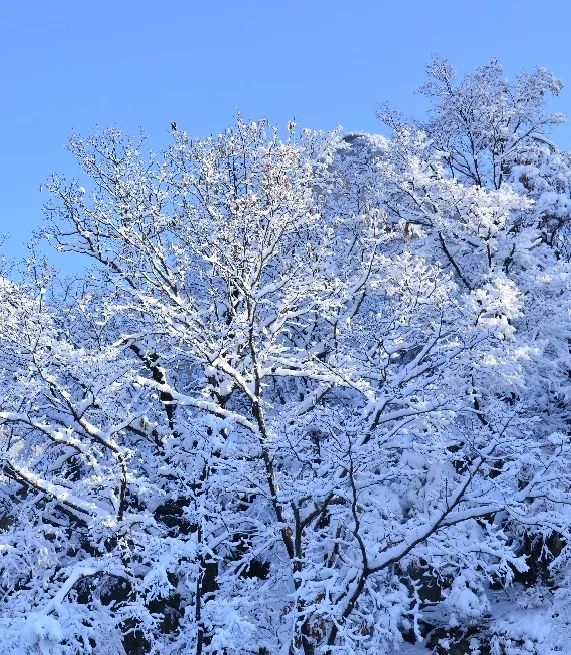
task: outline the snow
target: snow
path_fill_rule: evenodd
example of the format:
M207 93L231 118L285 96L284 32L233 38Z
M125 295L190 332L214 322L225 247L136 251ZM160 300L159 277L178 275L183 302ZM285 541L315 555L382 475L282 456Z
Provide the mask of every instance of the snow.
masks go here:
M63 631L58 621L53 617L48 615L32 613L27 620L23 632L23 640L30 649L38 648L40 655L61 655L63 652L59 645L62 641L64 637Z
M442 647L471 639L496 653L546 655L569 652L571 456L567 399L571 397L571 278L568 213L571 194L571 156L547 148L545 94L558 88L558 80L541 69L506 82L497 61L456 82L450 64L437 58L429 67L428 91L435 102L432 120L421 126L389 114L392 136L304 131L283 142L267 121L237 123L216 137L192 139L175 129L172 146L150 158L116 129L72 141L71 148L86 170L86 188L52 178L51 235L60 246L100 262L85 279L61 282L36 263L17 284L0 277L0 651L13 655L136 654L129 640L148 643L152 653L300 653L310 640L320 655L423 655L432 636ZM400 643L413 633L424 643Z

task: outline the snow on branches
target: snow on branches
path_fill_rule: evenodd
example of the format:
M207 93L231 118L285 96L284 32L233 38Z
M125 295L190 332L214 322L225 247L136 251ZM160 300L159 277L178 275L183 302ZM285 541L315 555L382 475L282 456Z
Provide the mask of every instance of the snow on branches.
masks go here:
M426 91L437 98L435 119L423 128L391 117L392 137L290 130L285 142L267 122L241 120L218 136L196 140L176 128L170 148L158 155L144 154L144 144L112 130L70 143L86 174L83 185L52 177L48 235L60 250L82 253L95 265L83 280L60 284L34 275L17 285L0 278L0 529L0 642L7 653L299 654L387 654L404 639L423 638L433 605L450 627L486 621L494 590L532 578L530 544L538 542L563 581L569 532L569 269L545 218L554 214L563 225L562 203L550 209L549 188L559 188L565 157L538 165L545 127L556 120L542 113L544 93L560 89L554 77L540 69L509 86L495 63L478 71L455 88L450 67L435 61ZM498 627L490 639L499 644L506 629Z

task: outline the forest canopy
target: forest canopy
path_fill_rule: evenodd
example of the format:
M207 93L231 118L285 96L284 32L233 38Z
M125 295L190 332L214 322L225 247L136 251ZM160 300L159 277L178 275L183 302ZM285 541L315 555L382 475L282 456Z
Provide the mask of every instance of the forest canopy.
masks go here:
M396 652L406 641L436 654L545 655L571 651L570 618L570 292L571 155L553 144L552 128L564 119L546 108L563 84L542 67L509 81L496 60L459 80L448 60L433 59L422 88L432 107L426 121L412 120L390 107L378 111L390 135L299 130L292 121L284 138L265 120L237 122L215 137L196 139L173 123L171 144L161 153L148 153L144 142L114 128L70 140L70 149L84 171L80 180L51 176L44 234L59 251L83 255L86 273L71 280L56 274L38 257L30 261L23 280L0 275L0 651L12 655L381 655Z

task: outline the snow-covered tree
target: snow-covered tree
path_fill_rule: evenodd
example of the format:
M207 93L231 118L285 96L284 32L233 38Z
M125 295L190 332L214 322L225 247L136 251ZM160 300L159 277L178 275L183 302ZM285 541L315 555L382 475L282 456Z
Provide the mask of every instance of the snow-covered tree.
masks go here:
M390 653L404 639L421 639L429 626L482 626L490 613L495 591L530 577L531 549L537 542L559 578L554 603L566 603L566 544L569 538L569 266L544 228L552 210L539 182L524 184L524 176L543 139L545 93L560 88L553 75L541 70L511 84L503 82L496 63L477 72L455 89L444 61L431 70L441 89L434 121L423 128L391 116L392 136L294 131L284 140L266 122L241 120L217 137L196 140L175 128L170 148L155 156L114 129L70 144L89 181L50 180L49 235L59 249L82 253L94 264L84 279L58 283L36 265L27 282L0 281L0 509L0 642L5 653L94 654L125 653L303 655ZM498 623L484 637L500 654L518 646L517 629ZM555 188L567 158L562 156L533 177ZM467 127L459 122L468 99L478 97ZM479 140L466 164L466 133ZM555 629L542 653L563 644Z

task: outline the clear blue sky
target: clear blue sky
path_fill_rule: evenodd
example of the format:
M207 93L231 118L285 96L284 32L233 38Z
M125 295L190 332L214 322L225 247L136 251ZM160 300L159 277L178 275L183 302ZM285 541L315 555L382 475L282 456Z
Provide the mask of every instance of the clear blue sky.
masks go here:
M374 110L385 99L414 114L423 107L415 91L423 79L423 66L434 51L450 58L463 73L496 57L503 61L508 74L539 64L552 69L571 87L571 3L567 0L480 0L476 2L457 0L288 0L189 0L185 1L115 0L21 0L0 3L0 232L11 235L3 251L14 258L25 253L22 245L42 221L41 208L46 199L38 187L51 171L74 173L73 161L64 146L71 131L83 133L112 124L134 132L140 125L157 145L167 144L172 119L190 133L202 135L224 129L238 109L248 117L266 116L281 125L294 116L301 126L331 128L341 123L347 130L379 130ZM555 106L571 116L571 91L565 90ZM571 149L571 126L562 126L555 141Z

